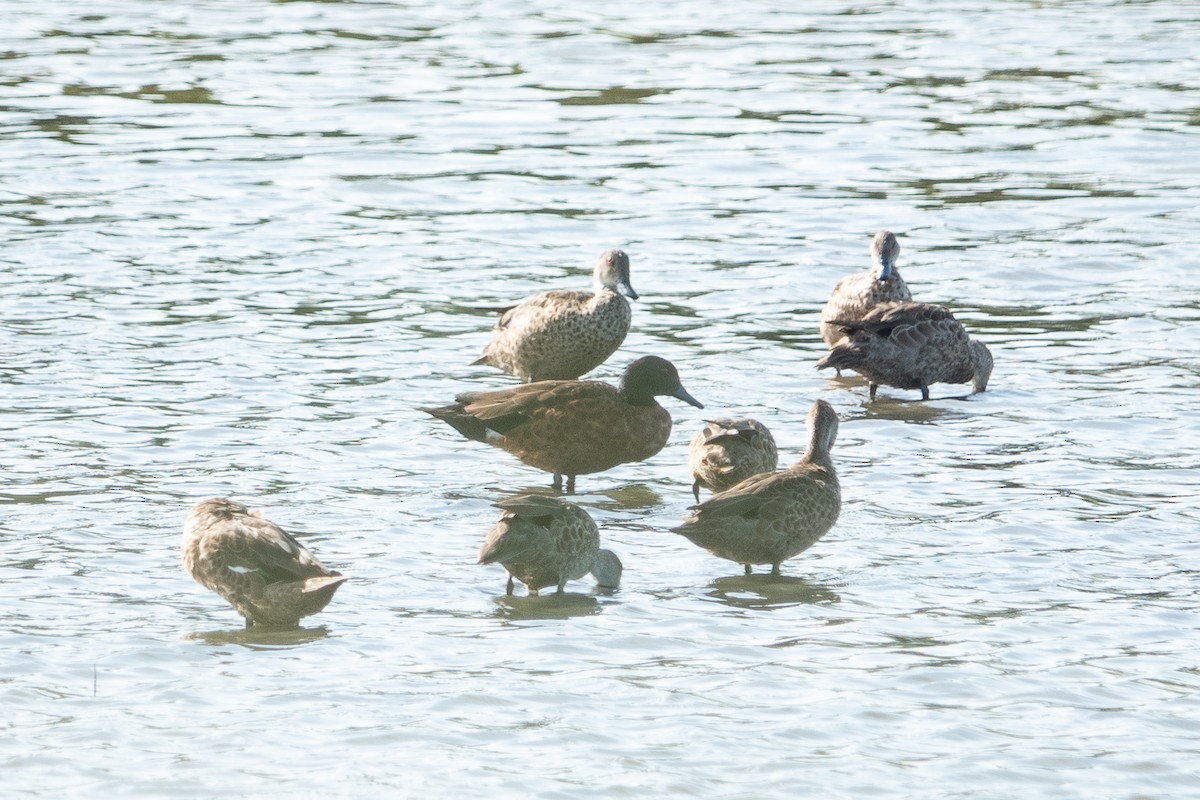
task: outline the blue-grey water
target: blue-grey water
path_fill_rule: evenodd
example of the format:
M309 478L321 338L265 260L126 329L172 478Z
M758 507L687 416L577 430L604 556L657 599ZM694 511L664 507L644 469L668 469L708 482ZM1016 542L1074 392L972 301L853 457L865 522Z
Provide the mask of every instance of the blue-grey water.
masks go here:
M733 7L687 2L181 2L0 0L0 770L13 796L204 796L1150 798L1193 796L1200 781L1200 421L1200 258L1200 6L1183 2L744 2ZM548 485L548 477L419 413L468 388L512 386L511 377L475 366L497 308L546 288L587 288L594 258L610 246L628 250L640 299L626 345L594 374L609 381L640 354L672 359L704 412L666 398L677 428L654 459L579 478L579 495L627 566L620 591L596 595L588 578L561 597L505 598L503 569L473 564L499 498ZM669 532L691 501L685 444L707 416L748 413L772 428L787 463L804 447L803 417L816 397L839 410L843 514L831 533L772 579L717 559ZM995 353L992 387L964 401L965 386L935 386L931 402L887 387L868 405L864 382L819 373L818 313L838 278L866 268L870 234L884 226L901 234L901 269L917 299L948 305ZM183 516L196 500L226 494L260 509L353 579L300 633L245 634L233 609L185 575L177 554Z

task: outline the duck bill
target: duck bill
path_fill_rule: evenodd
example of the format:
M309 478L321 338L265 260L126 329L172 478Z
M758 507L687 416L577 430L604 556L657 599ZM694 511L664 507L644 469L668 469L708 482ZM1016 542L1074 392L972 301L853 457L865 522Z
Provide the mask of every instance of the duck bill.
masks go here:
M879 261L879 269L877 277L877 281L881 282L885 282L891 279L893 275L894 265L893 261L882 255Z
M630 299L637 300L639 297L638 293L633 289L628 280L618 282L617 287L619 292Z
M679 386L676 391L672 393L672 396L702 410L704 406L687 392L682 386Z

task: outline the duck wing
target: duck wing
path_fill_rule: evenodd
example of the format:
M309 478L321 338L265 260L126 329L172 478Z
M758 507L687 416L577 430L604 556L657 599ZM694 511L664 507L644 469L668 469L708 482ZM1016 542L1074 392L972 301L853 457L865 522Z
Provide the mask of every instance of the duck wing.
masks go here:
M489 532L478 556L478 564L516 561L537 556L552 548L551 528L555 521L565 519L570 511L555 498L533 495L526 495L502 500L496 503L505 513Z
M616 396L616 390L607 384L596 381L541 381L504 390L491 392L471 392L458 395L456 400L466 414L481 422L485 427L502 435L538 416L561 410L568 406L600 400L610 400Z
M544 517L561 518L568 516L569 510L559 499L550 496L530 494L507 498L499 501L494 504L503 510L525 518L536 519Z
M249 515L230 520L217 535L224 540L222 550L226 566L243 571L257 572L270 584L338 574L323 566L310 551L277 525L259 516Z
M703 503L691 508L697 520L709 521L737 517L752 519L768 516L773 502L785 498L787 494L788 472L767 472L751 476L724 492L719 493Z
M848 333L862 331L885 338L889 338L898 333L904 333L912 327L924 331L940 330L948 325L961 326L947 308L938 305L921 303L887 303L879 305L860 320L831 320L828 324L840 327Z
M552 290L538 293L524 302L504 310L496 326L501 329L509 328L527 319L535 320L548 318L569 310L584 307L594 296L592 292L571 290Z

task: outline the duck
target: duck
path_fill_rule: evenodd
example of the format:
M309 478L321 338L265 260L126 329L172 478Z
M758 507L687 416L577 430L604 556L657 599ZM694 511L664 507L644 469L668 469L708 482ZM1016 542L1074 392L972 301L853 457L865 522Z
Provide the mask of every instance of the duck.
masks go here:
M527 382L576 379L600 365L623 343L631 324L631 309L627 298L636 300L639 296L630 284L630 258L622 249L609 249L601 255L593 270L593 291L550 290L539 293L517 305L503 310L483 355L471 364L492 366L508 372Z
M296 627L300 619L321 612L348 577L323 565L310 551L280 527L244 505L227 498L209 498L192 507L185 520L182 542L182 558L185 569L198 583L221 596L245 619L245 627L264 626Z
M502 564L508 572L506 595L513 595L515 578L525 585L530 595L537 595L541 589L556 585L558 594L562 594L566 583L591 573L601 588L613 589L619 586L623 568L620 559L611 551L599 547L600 540L597 525L588 513L578 505L555 497L528 494L496 502L503 514L489 532L478 556L478 564Z
M694 479L693 492L697 503L700 499L700 486L715 492L724 491L744 479L758 473L774 471L778 463L777 446L769 430L759 421L747 418L735 419L722 418L706 421L706 425L691 441L689 447L689 465Z
M900 251L900 246L895 234L888 230L880 230L875 234L870 247L871 259L871 268L867 271L844 277L839 281L821 313L820 335L830 349L846 335L838 326L831 324L832 320L859 320L879 303L911 301L912 296L896 264Z
M929 386L935 383L971 383L975 393L986 391L993 367L993 358L988 348L980 341L970 338L964 326L944 307L932 304L906 302L881 304L859 320L838 320L833 322L846 334L817 364L818 368L853 369L868 379L870 400L874 401L879 384L906 390L920 389L922 401L930 399Z
M541 381L495 391L468 392L457 395L453 404L419 409L450 425L466 438L503 449L528 465L553 474L552 489L560 491L566 475L566 493L575 492L576 475L603 472L620 464L643 461L658 453L665 445L672 427L671 414L654 399L658 396L672 396L700 409L704 406L684 389L674 364L657 356L644 356L631 363L624 372L618 388L601 381Z
M764 472L751 476L690 509L693 513L681 526L670 529L716 556L742 564L746 575L752 574L752 565L771 565L771 575L779 575L782 562L808 549L832 528L839 516L841 504L840 484L831 458L831 451L838 429L838 417L832 406L823 400L816 400L807 415L808 446L800 460L784 470Z

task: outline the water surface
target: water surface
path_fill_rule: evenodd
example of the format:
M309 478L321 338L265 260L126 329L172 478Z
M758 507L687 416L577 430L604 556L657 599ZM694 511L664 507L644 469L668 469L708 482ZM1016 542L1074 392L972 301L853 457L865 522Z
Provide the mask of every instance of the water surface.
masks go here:
M743 3L734 14L666 0L588 8L545 2L450 2L431 7L369 2L5 3L1 36L0 468L0 706L9 733L0 750L8 789L23 794L181 796L240 794L767 797L817 791L824 797L1172 797L1194 792L1198 773L1197 383L1200 86L1194 62L1200 11L1174 2ZM546 287L586 288L594 258L610 246L628 250L640 299L626 346L595 374L611 381L637 355L669 357L705 411L665 399L677 423L669 446L650 461L579 479L579 496L627 567L620 591L596 595L586 579L561 598L505 597L503 570L473 565L500 498L546 486L549 477L454 434L416 411L468 388L511 386L509 377L470 365L487 340L491 311ZM816 397L832 402L843 420L835 455L845 494L839 525L778 577L749 576L667 532L691 503L685 444L707 415L752 414L772 428L786 461L803 449L803 417ZM818 312L839 277L866 267L870 234L885 226L901 234L901 269L918 299L947 304L995 353L990 391L963 401L964 387L936 387L930 403L888 388L870 405L862 381L819 374ZM182 573L177 544L187 507L214 494L256 505L353 579L300 633L245 634L234 611Z

